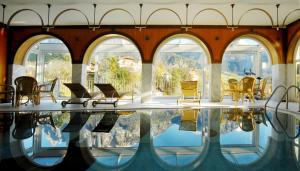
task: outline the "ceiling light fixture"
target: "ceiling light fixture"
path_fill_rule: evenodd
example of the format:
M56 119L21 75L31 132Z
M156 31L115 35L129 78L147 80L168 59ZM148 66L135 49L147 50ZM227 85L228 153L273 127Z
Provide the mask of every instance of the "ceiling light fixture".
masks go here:
M187 4L189 3L185 4L186 8L186 22L185 26L181 27L185 29L185 31L189 31L187 30L193 27L189 26L188 25L188 10L189 4Z
M230 28L233 32L235 28L239 28L238 27L234 25L234 8L235 4L230 4L231 6L231 26L228 26L228 28Z
M142 23L142 10L143 4L141 3L139 4L140 10L139 22L139 26L136 26L137 30L138 28L139 30L140 31L145 28L147 27L143 26L142 25L141 21Z
M1 4L2 6L3 11L2 16L2 22L4 25L5 12L6 5L5 4Z
M50 29L50 12L51 4L47 4L48 9L47 20L47 24L46 31L48 32Z
M96 22L95 24L96 16L96 10L97 4L94 3L93 6L94 10L94 14L93 18L94 16L93 21L93 25L92 30L95 31L96 29Z

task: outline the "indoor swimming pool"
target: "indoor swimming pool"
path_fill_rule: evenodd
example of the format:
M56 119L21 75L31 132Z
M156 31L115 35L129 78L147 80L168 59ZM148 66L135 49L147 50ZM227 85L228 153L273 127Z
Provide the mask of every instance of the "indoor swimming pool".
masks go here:
M272 111L266 111L262 108L211 108L207 109L177 109L117 110L95 111L91 110L77 111L8 112L0 114L1 143L0 164L0 170L246 170L300 170L299 152L299 118L286 114L275 115Z

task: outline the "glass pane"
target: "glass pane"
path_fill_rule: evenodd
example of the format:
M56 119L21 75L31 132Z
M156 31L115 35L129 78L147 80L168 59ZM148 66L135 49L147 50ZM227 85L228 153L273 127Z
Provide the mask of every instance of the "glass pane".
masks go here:
M95 49L90 59L89 65L87 69L87 87L90 92L94 92L94 83L110 83L115 87L118 92L130 92L128 96L140 94L141 78L141 68L142 66L140 53L134 44L128 40L120 36L116 37L110 38L100 43Z
M190 81L188 80L198 81L198 86L202 96L207 98L208 94L208 78L207 57L202 48L200 44L189 38L174 38L163 45L155 57L154 64L154 92L156 96L173 95L177 96L181 94L181 90L180 81Z
M229 89L228 79L235 79L239 81L246 76L252 76L256 78L256 83L254 87L254 95L258 98L266 98L271 94L272 90L271 84L272 85L271 79L272 73L272 64L271 59L267 50L264 46L257 41L249 38L242 38L234 41L227 47L223 56L222 63L222 73L221 78L222 82L221 87L223 94L223 96L233 96L225 92ZM264 84L264 79L266 80L266 84Z

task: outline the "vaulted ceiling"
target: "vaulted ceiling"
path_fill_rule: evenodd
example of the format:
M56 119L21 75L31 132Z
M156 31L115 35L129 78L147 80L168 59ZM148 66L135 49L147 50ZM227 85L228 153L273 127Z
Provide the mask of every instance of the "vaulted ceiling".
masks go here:
M129 25L211 25L232 25L232 20L234 25L250 25L267 26L286 25L300 18L300 0L207 0L188 0L184 1L180 0L109 0L106 1L102 0L2 0L1 3L6 5L4 15L4 23L11 25L41 25L41 19L45 25L48 23L48 8L46 4L51 4L49 19L49 24L62 25ZM2 21L2 16L3 8L0 8L0 21ZM281 4L278 8L278 19L277 16L277 9L276 4ZM97 4L95 11L93 4ZM190 4L187 9L186 3ZM235 4L233 8L230 4ZM142 8L139 7L142 2Z

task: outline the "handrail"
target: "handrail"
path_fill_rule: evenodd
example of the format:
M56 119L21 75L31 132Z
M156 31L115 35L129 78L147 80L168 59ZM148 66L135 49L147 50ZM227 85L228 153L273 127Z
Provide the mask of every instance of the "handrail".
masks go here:
M286 124L285 129L281 121L279 120L278 115L278 109L283 99L286 97L286 109L288 109L288 93L291 88L295 88L299 91L297 92L300 93L300 88L295 85L292 85L288 87L278 103L275 110L275 115L277 120L279 124L286 136L292 139L293 139L297 138L300 134L300 127L298 128L298 132L295 136L291 136L287 133L286 128L287 130L287 126ZM300 112L300 100L299 103L299 107L298 111ZM300 125L300 120L299 123ZM300 99L300 96L299 97Z
M265 104L265 115L271 125L275 132L278 132L276 133L280 134L284 132L278 130L272 122L270 118L268 117L267 112L267 107L268 107L267 105L275 93L279 88L284 88L286 91L286 86L284 85L280 85L276 87L269 98L268 99Z
M265 110L266 110L267 105L270 100L278 89L280 88L284 88L286 90L287 89L285 85L280 85L276 87L269 98L268 99L265 104Z

